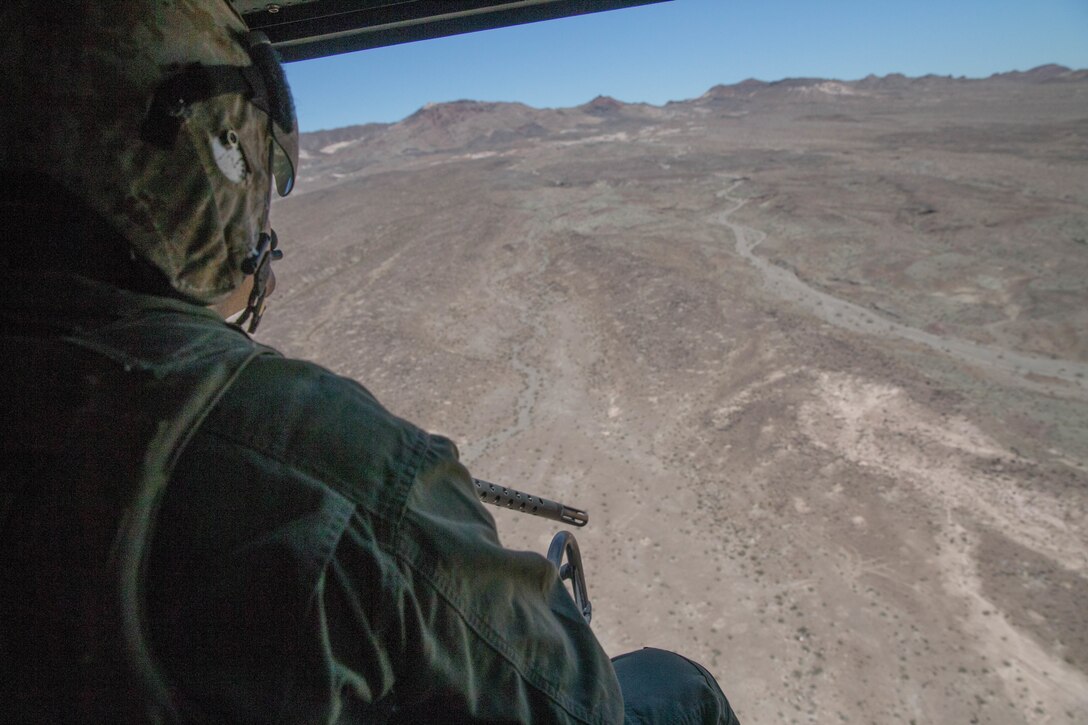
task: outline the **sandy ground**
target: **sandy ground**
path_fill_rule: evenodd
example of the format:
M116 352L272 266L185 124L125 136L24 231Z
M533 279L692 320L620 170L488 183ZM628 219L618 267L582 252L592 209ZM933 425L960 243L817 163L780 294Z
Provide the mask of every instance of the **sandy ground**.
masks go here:
M590 525L577 533L589 575L595 630L611 655L645 645L675 649L703 662L717 675L744 722L1088 723L1088 324L1088 169L1082 144L1088 89L994 86L882 97L827 93L680 104L496 141L382 157L377 145L363 167L337 156L357 147L338 139L326 166L311 166L311 189L276 205L274 215L288 254L261 339L358 379L397 413L456 439L474 475L590 510ZM557 528L554 523L495 509L500 534L509 546L543 552Z

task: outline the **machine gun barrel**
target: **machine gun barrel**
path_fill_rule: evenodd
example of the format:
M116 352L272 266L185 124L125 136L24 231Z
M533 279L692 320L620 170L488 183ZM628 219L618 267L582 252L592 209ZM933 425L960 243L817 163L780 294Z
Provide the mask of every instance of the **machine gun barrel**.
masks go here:
M586 511L574 508L537 496L518 491L514 489L474 478L474 483L481 501L492 505L535 515L569 524L578 527L584 527L588 522L588 515Z

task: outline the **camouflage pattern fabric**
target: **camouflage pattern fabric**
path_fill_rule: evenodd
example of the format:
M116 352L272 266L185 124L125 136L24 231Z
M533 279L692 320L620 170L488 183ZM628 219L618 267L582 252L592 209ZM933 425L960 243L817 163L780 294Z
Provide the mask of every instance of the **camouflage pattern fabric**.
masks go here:
M77 3L54 0L16 0L0 4L0 71L4 92L4 112L0 130L0 170L10 179L25 173L41 174L64 186L110 223L138 254L162 272L176 292L193 302L208 304L223 298L242 281L241 261L256 239L266 215L270 185L268 165L269 143L268 118L239 95L224 95L191 105L174 142L166 147L144 140L141 132L155 91L168 75L193 62L210 65L250 65L249 55L236 38L247 29L228 2L127 0L105 3ZM237 137L242 170L222 168L222 138L232 130Z

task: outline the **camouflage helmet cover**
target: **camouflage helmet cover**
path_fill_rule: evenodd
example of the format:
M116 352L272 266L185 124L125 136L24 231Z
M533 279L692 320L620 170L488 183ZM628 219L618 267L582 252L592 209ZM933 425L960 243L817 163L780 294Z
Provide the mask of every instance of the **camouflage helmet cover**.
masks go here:
M137 254L159 270L177 293L197 303L215 303L242 282L242 263L266 224L271 188L272 124L268 115L240 93L225 93L185 105L174 135L165 143L149 141L142 132L157 93L167 79L192 66L249 66L254 63L242 42L248 29L227 0L130 0L80 3L40 1L6 3L0 14L4 27L0 56L7 96L0 125L0 166L10 177L24 171L42 175L64 187L111 224Z

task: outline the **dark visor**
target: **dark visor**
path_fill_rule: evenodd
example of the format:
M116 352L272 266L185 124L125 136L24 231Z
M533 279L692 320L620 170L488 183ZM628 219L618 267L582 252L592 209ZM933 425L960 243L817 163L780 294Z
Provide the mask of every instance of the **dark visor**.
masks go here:
M292 95L278 55L267 36L260 32L252 32L247 35L249 53L255 67L259 72L264 92L251 96L250 101L270 115L271 134L273 139L272 170L280 196L286 196L293 189L299 153L298 127Z
M238 92L269 117L269 134L272 138L271 169L279 196L286 196L293 189L298 158L298 130L292 96L276 52L263 32L251 32L242 37L253 64L246 66L209 65L192 64L166 79L157 90L142 131L143 138L154 143L172 144L188 105L222 95Z

